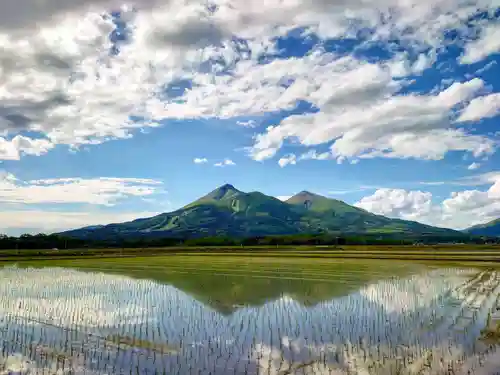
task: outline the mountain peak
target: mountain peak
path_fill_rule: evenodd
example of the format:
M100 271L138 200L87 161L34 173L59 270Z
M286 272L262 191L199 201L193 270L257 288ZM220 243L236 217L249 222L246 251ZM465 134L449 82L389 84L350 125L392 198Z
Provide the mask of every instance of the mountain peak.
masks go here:
M325 197L311 192L306 190L304 190L300 192L289 198L286 202L290 203L294 203L294 202L307 200L320 199L329 199Z
M190 238L225 235L239 238L270 235L286 235L304 233L340 233L373 233L377 231L381 233L417 234L430 231L436 234L460 234L452 230L435 228L413 222L391 219L379 215L375 215L341 201L323 196L304 190L284 202L259 192L244 193L236 189L233 185L226 183L195 201L175 211L124 223L93 227L70 231L64 234L77 238L92 239L135 238L148 236L149 238L172 237Z
M218 201L226 197L241 193L241 192L232 185L228 183L222 185L209 193L205 196L201 198L197 201L203 200L204 201L208 200L212 200Z
M286 203L291 204L298 206L302 206L307 210L313 210L317 209L321 207L328 206L330 205L329 199L320 195L304 190L296 194L287 200Z
M296 195L305 195L315 197L322 197L322 196L315 193L309 192L311 191L304 190L300 192Z
M223 190L227 191L230 190L237 191L237 189L231 184L227 183L223 185L222 185L218 188L215 190Z
M344 202L317 194L304 190L293 196L286 201L286 203L294 205L303 207L304 209L319 212L329 211L342 212L360 212L361 210Z

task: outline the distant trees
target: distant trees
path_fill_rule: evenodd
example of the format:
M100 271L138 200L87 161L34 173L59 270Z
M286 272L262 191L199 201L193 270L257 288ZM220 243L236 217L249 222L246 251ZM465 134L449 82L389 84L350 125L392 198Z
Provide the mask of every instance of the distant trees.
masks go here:
M322 246L365 245L402 245L425 244L456 243L489 244L500 243L500 238L482 237L462 237L458 238L438 236L405 236L401 234L368 234L364 235L348 234L318 233L314 234L300 234L280 236L256 236L240 238L224 236L217 236L193 238L165 237L154 238L144 237L123 238L113 237L94 240L79 239L52 234L40 234L34 235L26 234L16 237L0 234L0 249L65 249L88 248L136 248L181 246L192 247L223 247L236 246L240 247L263 246L275 247L286 246Z
M77 248L82 247L86 244L84 240L60 236L58 235L49 235L41 233L36 235L24 234L18 237L10 236L4 234L0 234L0 249L51 249L58 248L62 249L69 248Z

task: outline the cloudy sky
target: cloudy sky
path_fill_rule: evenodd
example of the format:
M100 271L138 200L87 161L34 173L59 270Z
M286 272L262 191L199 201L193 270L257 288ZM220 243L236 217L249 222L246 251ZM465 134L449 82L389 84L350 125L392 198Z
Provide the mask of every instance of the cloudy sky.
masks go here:
M176 209L226 182L244 191L256 190L284 198L305 189L343 200L381 214L459 229L500 217L500 0L139 0L125 4L120 0L19 0L0 3L0 227L4 233L38 232L120 221Z

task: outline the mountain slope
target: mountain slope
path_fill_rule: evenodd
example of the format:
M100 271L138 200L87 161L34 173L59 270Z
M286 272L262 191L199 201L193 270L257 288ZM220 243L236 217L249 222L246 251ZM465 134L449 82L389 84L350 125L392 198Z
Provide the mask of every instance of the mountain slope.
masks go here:
M352 212L366 212L366 211L347 204L339 200L328 198L307 191L303 191L299 193L286 200L286 203L302 208L307 211L320 212L333 211L341 213Z
M395 234L406 235L419 235L423 234L453 236L460 236L460 232L430 226L415 222L389 218L371 213L340 201L304 191L292 197L285 202L259 192L243 192L227 183L195 201L175 211L148 218L137 219L131 222L84 228L63 232L64 235L89 239L102 239L118 237L183 237L221 236L244 237L275 235L285 235L305 233Z
M484 224L481 224L473 226L463 231L465 232L472 235L484 236L495 237L500 237L500 218L494 220Z

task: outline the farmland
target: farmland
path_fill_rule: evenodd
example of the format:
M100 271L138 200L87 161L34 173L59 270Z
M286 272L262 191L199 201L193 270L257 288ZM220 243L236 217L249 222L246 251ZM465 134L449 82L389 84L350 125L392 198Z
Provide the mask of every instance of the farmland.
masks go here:
M2 348L0 364L5 371L22 368L31 373L72 373L111 374L119 373L212 374L445 374L449 369L459 373L494 374L499 359L498 340L500 269L488 261L442 260L438 262L364 259L319 258L300 256L303 251L289 251L270 256L268 251L251 255L201 251L159 256L102 257L98 256L50 259L45 256L2 261L0 271L0 337ZM320 256L323 250L313 249ZM453 250L455 254L468 252Z
M167 247L159 248L155 247L139 248L93 248L71 249L14 249L0 250L0 261L12 261L33 259L92 258L96 257L105 258L119 258L123 257L184 255L195 256L247 256L290 258L294 257L303 258L323 258L388 259L417 260L421 261L496 262L500 261L500 245L479 245L463 244L465 245L394 246L380 246L376 245L354 246L277 246L273 247L265 246L225 246L204 247L200 246L180 247Z

